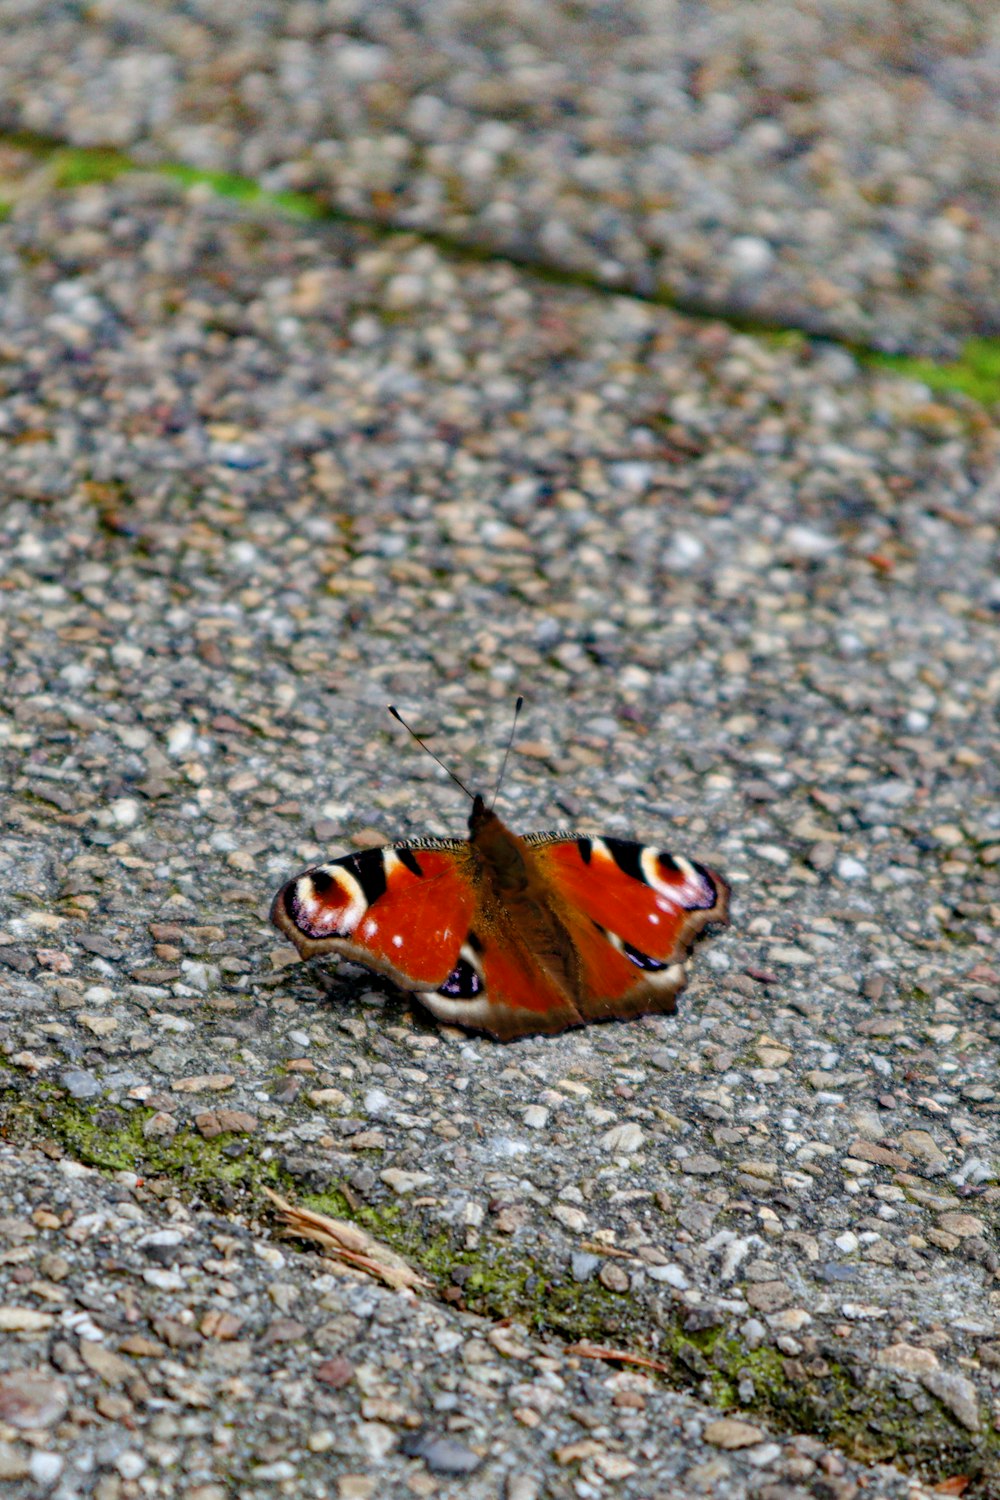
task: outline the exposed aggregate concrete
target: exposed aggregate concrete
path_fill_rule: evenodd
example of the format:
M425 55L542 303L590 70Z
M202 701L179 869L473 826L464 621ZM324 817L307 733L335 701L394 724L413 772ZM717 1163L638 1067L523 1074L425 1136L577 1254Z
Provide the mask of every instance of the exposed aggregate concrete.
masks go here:
M347 214L426 231L591 278L608 287L668 295L699 306L904 350L952 351L970 333L997 333L1000 298L1000 21L995 6L934 0L844 0L828 7L781 0L734 5L723 0L620 0L614 6L427 0L402 7L335 0L265 5L196 0L182 6L123 0L81 6L70 0L5 0L0 6L0 129L34 132L83 146L116 146L200 168L241 172L274 186L315 190Z
M997 754L997 433L975 405L862 369L842 349L779 346L632 301L542 284L507 264L462 265L420 241L267 221L147 178L65 194L25 193L0 233L0 606L4 783L0 940L5 1146L0 1460L17 1496L373 1495L838 1497L922 1494L913 1469L995 1490L1000 1317L997 1251ZM630 833L718 865L734 883L734 926L700 947L678 1016L502 1046L435 1025L358 971L302 964L265 923L269 894L297 864L381 838L460 831L462 799L384 716L396 700L465 777L490 787L517 690L529 704L501 806L512 825ZM439 1291L418 1303L348 1277L274 1235L263 1182L359 1218L429 1272ZM565 1350L581 1338L644 1353L669 1365L685 1392Z

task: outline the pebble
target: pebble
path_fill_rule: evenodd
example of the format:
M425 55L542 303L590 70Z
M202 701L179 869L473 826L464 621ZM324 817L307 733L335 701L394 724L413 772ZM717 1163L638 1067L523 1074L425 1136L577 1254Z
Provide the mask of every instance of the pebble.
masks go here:
M968 1378L955 1372L933 1369L920 1373L921 1383L948 1409L960 1424L970 1432L980 1432L982 1423L976 1388Z
M880 1348L877 1355L877 1362L917 1376L939 1369L939 1360L933 1350L901 1342Z
M639 1150L645 1139L641 1126L631 1121L611 1128L600 1139L600 1144L605 1151L615 1154L632 1154Z
M723 1171L724 1164L717 1158L706 1153L695 1152L683 1158L680 1164L682 1171L689 1175L705 1176L714 1175Z
M61 1420L68 1406L69 1396L65 1382L52 1378L43 1370L12 1373L0 1377L0 1421L14 1428L32 1430L49 1428ZM16 1330L8 1321L8 1331Z
M960 1239L972 1237L984 1237L987 1233L987 1226L983 1219L975 1215L959 1212L946 1212L938 1216L937 1224L940 1229Z
M601 1264L601 1258L594 1254L582 1252L574 1252L571 1257L571 1272L574 1280L581 1283L587 1281L599 1268Z
M63 1470L65 1461L60 1454L52 1452L36 1451L31 1456L29 1463L31 1477L38 1484L48 1488L56 1482Z
M703 1440L713 1446L731 1450L744 1448L763 1442L767 1435L765 1431L756 1425L732 1418L723 1418L707 1424L702 1433Z
M95 1076L86 1070L71 1068L60 1073L59 1080L61 1084L73 1098L82 1100L98 1096L102 1091L101 1085Z
M419 1437L403 1439L402 1450L410 1456L422 1458L430 1472L449 1476L463 1476L473 1473L481 1464L481 1458L460 1442L451 1438L422 1433Z

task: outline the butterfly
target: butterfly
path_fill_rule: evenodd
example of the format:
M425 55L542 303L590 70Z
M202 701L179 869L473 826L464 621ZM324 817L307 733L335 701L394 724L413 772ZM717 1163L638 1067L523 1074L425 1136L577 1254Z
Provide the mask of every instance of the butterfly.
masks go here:
M500 1040L561 1030L595 1021L676 1012L676 998L686 981L685 958L706 924L727 922L729 889L723 878L696 862L641 843L609 836L568 836L563 832L513 833L478 793L472 797L468 839L425 838L362 850L307 869L284 884L274 898L270 918L306 959L333 951L386 975L441 1021L488 1033Z

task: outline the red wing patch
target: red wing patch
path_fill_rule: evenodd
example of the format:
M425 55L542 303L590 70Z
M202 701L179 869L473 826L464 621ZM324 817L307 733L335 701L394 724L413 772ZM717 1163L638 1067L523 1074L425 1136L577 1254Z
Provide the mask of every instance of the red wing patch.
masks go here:
M536 861L564 903L583 914L620 941L627 958L631 949L636 959L645 957L665 964L685 958L692 938L710 921L723 922L727 919L728 888L719 876L694 863L635 842L608 838L578 838L539 845L531 850Z
M335 950L392 975L404 988L415 989L442 984L454 969L476 905L475 892L466 870L470 859L465 844L453 849L410 849L405 846L366 850L303 872L280 889L272 906L272 920L295 944L304 958Z

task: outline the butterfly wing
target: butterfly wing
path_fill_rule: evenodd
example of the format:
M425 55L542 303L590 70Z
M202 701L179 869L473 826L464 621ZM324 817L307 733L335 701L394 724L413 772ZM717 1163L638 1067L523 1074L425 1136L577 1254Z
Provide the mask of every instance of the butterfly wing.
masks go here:
M584 1020L623 1018L652 1012L671 1013L676 1009L676 997L686 981L685 960L696 937L709 922L724 923L728 918L728 887L721 877L696 863L640 843L610 837L563 839L544 834L526 838L539 872L551 889L578 956L580 983L576 1004Z
M270 919L293 942L304 959L334 951L387 975L403 989L421 991L445 985L459 964L477 899L469 871L470 860L467 842L439 842L370 848L304 871L286 883L274 897Z

